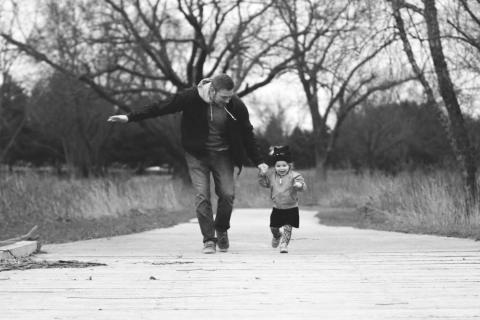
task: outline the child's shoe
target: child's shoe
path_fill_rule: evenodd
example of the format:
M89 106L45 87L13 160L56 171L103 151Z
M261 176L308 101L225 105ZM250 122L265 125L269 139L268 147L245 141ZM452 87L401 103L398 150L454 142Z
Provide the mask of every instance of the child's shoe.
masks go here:
M279 245L282 235L281 233L278 238L274 236L272 238L271 244L273 248L277 248Z
M281 244L280 247L280 253L288 253L288 248L286 244Z

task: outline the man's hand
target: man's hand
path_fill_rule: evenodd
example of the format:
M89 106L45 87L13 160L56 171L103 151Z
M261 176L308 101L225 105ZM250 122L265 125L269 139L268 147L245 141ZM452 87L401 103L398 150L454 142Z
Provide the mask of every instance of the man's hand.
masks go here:
M110 122L117 122L124 123L128 122L128 116L124 115L117 115L109 117L107 121Z
M268 170L268 165L264 163L262 163L257 166L260 171L260 174L266 174Z

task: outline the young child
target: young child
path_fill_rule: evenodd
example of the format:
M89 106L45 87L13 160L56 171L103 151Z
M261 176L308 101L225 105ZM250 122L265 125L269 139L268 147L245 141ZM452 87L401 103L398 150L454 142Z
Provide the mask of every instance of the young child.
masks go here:
M273 235L272 242L272 247L276 248L280 245L280 253L288 253L288 245L291 237L292 227L299 228L299 213L297 192L306 190L306 185L304 179L299 173L292 170L292 163L291 154L288 146L281 146L272 148L269 155L270 161L269 165L273 166L273 170L269 170L266 174L259 173L259 181L260 185L271 190L271 197L273 201L273 209L270 218L270 228ZM279 230L283 226L283 233Z

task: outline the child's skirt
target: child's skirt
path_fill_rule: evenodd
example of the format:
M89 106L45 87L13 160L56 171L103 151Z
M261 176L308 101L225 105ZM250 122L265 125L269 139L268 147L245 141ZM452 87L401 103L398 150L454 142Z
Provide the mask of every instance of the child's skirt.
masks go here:
M295 206L294 208L284 209L273 208L270 217L270 227L274 227L279 228L285 225L290 225L296 228L300 227L299 226L299 208Z

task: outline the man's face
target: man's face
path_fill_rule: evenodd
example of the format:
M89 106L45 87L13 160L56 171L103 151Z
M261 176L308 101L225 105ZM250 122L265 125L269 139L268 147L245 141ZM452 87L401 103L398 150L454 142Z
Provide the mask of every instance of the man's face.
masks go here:
M212 88L212 92L211 97L213 103L220 106L224 106L229 102L233 95L233 90L222 89L218 90Z

